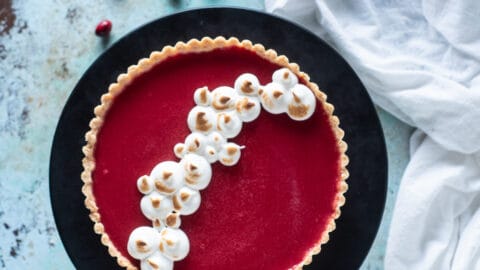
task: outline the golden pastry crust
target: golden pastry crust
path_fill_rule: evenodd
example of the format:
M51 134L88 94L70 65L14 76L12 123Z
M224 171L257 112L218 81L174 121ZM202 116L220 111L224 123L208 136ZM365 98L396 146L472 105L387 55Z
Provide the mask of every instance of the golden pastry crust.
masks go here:
M131 81L139 75L150 70L155 65L174 55L195 52L208 52L219 48L240 47L254 52L260 57L280 66L288 68L304 82L312 91L320 102L324 111L329 115L330 124L336 136L340 157L340 179L338 179L337 192L335 203L335 210L330 218L326 229L316 243L305 255L301 261L291 269L302 269L304 265L311 264L312 256L319 253L322 245L329 241L329 233L335 229L335 221L341 214L340 208L345 202L344 194L348 188L346 181L349 174L346 168L348 161L346 153L347 145L343 140L344 132L339 126L339 118L333 115L334 106L328 103L326 94L319 90L318 86L312 82L307 74L301 71L298 65L294 63L290 63L287 57L282 55L277 55L276 51L270 49L266 50L261 44L254 44L248 40L239 41L236 37L227 39L221 36L214 38L205 37L200 40L192 39L186 43L178 42L173 46L165 46L160 52L156 51L151 53L149 57L140 60L137 65L133 65L128 68L127 72L118 76L117 81L109 86L108 92L102 95L101 104L94 108L95 117L89 122L90 129L85 136L87 144L82 149L85 156L82 161L84 170L81 175L83 183L82 192L86 196L85 205L90 211L90 218L94 223L94 231L101 236L101 243L108 247L108 251L111 256L116 258L119 265L129 270L134 270L138 268L132 264L129 259L122 255L111 241L103 226L94 195L92 187L93 182L92 173L95 167L94 152L97 135L102 126L106 114L115 99L126 87Z

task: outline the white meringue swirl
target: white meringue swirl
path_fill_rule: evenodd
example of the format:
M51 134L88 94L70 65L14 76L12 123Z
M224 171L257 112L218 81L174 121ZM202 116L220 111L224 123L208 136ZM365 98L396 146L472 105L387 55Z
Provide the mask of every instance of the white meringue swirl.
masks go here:
M235 91L233 88L226 86L220 86L212 91L211 95L212 97L211 107L215 110L218 111L223 111L230 110L234 108L235 102L237 96Z
M293 87L298 84L298 79L293 72L286 68L282 68L280 69L275 71L272 75L272 81L280 84L287 89L291 89Z
M160 233L161 236L160 249L166 257L174 261L178 261L184 259L187 255L190 249L190 243L188 238L184 232L180 229L168 228L164 228Z
M207 138L206 136L202 134L197 132L193 132L186 137L184 145L186 146L186 153L202 153L207 145Z
M136 259L143 259L154 253L157 250L161 240L160 234L153 228L145 226L136 228L130 235L128 242L127 249L130 255Z
M142 198L140 204L141 210L144 216L153 221L156 219L163 220L173 209L173 203L170 197L165 196L155 191L147 195Z
M235 107L236 107L236 111L240 119L244 122L251 122L255 120L260 114L261 110L261 106L259 101L258 98L254 97L241 97L237 99Z
M192 214L197 211L200 205L201 201L201 196L199 191L188 187L182 187L173 197L174 210L178 212L183 215L188 215Z
M240 132L242 127L242 121L239 117L237 113L234 111L229 111L227 112L221 112L217 114L217 122L216 129L220 134L226 138L233 138L237 136Z
M150 176L146 175L142 176L137 180L137 188L141 193L146 195L150 193L154 190L154 181Z
M260 88L259 93L261 102L264 109L268 112L272 114L278 114L286 112L287 108L287 104L289 103L291 95L289 91L281 84L274 82L272 82Z
M292 94L292 98L288 105L287 110L287 114L294 120L300 121L307 119L312 115L315 110L316 104L316 99L314 95L310 89L304 85L300 84L296 84L291 90Z
M202 106L209 106L211 103L211 99L212 99L210 91L209 92L208 87L200 87L202 88L198 88L194 93L194 101L197 105Z
M218 156L217 151L213 146L208 145L207 147L206 145L203 155L209 163L213 163L217 161L218 160Z
M214 148L218 151L221 147L221 146L227 142L226 138L225 138L218 132L213 132L208 135L208 144Z
M142 270L172 270L174 262L170 259L165 256L162 252L158 251L156 251L156 252L143 260L141 262L140 266Z
M238 163L238 162L240 158L241 152L240 150L244 148L234 143L229 142L223 145L219 153L218 152L218 156L220 163L226 166L232 166Z
M258 95L258 91L260 84L258 78L254 75L249 73L245 73L241 75L235 80L234 87L235 89L239 95L254 96Z
M169 228L173 228L177 229L180 227L181 223L181 218L179 213L173 211L167 215L165 219L165 225L169 227ZM175 206L175 203L174 204Z
M200 106L195 106L190 112L188 116L187 121L189 129L193 132L199 132L205 134L207 134L213 131L216 125L216 117L215 113L212 108L208 107Z
M201 190L206 188L210 182L212 176L212 172L210 163L203 157L199 155L195 154L188 154L179 162L184 171L185 184L189 187L196 190Z
M177 189L184 185L184 181L183 183L184 175L179 163L172 161L164 161L155 166L150 175L153 180L155 190L162 194L169 195L175 193Z

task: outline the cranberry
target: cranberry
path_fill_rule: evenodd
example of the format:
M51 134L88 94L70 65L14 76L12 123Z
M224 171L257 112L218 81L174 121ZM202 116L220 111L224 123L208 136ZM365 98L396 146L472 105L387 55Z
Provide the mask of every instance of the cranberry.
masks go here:
M110 33L112 26L112 25L111 21L107 20L101 20L103 21L99 22L97 26L96 25L95 34L98 36L106 36Z

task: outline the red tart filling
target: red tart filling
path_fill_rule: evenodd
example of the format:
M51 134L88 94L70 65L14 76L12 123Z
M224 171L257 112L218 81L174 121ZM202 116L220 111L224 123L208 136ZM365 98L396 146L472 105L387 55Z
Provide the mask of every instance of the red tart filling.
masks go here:
M272 115L262 111L260 117L253 122L244 124L241 133L231 141L246 147L238 164L232 167L226 167L217 163L212 165L213 175L210 185L201 192L202 202L198 211L191 215L182 217L182 228L190 239L190 253L185 259L174 264L176 270L204 270L219 269L242 270L260 269L269 270L289 269L300 263L313 247L317 246L335 211L340 178L340 152L337 139L330 123L330 118L318 101L314 115L305 121L294 121L285 114ZM142 225L151 226L151 222L142 215L139 203L142 196L135 187L138 176L148 174L157 163L167 160L177 160L172 147L190 133L186 124L187 115L194 105L193 93L198 87L207 86L211 89L224 85L231 85L240 74L249 72L256 75L262 84L269 82L274 71L280 68L250 51L236 47L201 53L191 53L174 56L158 64L151 70L133 80L121 94L116 97L105 118L95 145L95 169L93 173L93 192L105 232L122 255L138 266L138 262L129 256L127 250L127 242L131 231Z

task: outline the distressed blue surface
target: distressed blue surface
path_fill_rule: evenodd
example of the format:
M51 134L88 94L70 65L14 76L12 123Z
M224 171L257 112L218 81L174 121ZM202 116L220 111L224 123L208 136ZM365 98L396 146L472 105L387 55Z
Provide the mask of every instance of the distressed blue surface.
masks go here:
M263 1L194 0L190 1L174 0L166 1L152 0L148 1L118 0L95 1L51 0L37 1L21 0L13 2L14 23L7 33L5 9L0 12L0 62L0 269L74 269L64 250L55 227L51 211L48 188L48 166L50 150L55 127L66 99L82 74L107 46L130 31L147 22L164 15L188 8L223 5L231 5L263 10ZM374 245L362 269L383 269L383 257L394 200L402 173L408 161L408 139L412 130L387 113L378 109L386 137L390 167L388 199L383 223ZM105 17L113 21L113 30L109 43L105 45L93 33L96 23Z

